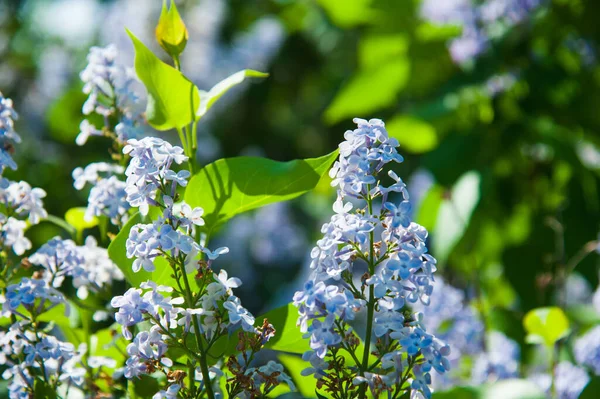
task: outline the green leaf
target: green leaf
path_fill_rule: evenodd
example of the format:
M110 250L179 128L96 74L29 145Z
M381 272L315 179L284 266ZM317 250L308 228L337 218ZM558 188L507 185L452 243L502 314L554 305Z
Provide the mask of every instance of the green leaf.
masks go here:
M65 221L70 225L74 227L77 231L81 231L97 226L99 222L98 218L94 217L89 221L85 220L86 207L76 207L68 210L65 215Z
M331 165L337 157L337 150L329 154L318 158L280 162L265 158L249 157L241 157L221 159L205 167L192 177L185 192L185 201L192 207L201 206L205 211L205 227L209 234L218 226L235 215L272 203L293 199L311 190L318 184L321 177L327 173Z
M132 271L133 259L127 258L126 253L126 244L131 228L135 225L142 222L142 215L139 213L135 213L128 221L109 245L108 248L108 253L110 258L119 268L123 273L127 282L128 282L134 287L139 287L139 284L150 279L151 279L151 273L142 269L136 273Z
M431 41L446 41L449 39L460 35L462 30L461 26L447 25L442 25L426 22L424 22L417 27L416 32L416 36L419 40L424 42Z
M481 399L545 399L546 396L533 382L520 379L510 379L506 380L502 380L487 386L483 390L481 397Z
M124 355L126 352L127 343L120 337L115 340L114 331L112 328L106 328L96 332L96 333L91 336L90 343L90 354L93 356L105 356L114 359L117 363L116 368L121 367L124 363L126 359Z
M137 75L144 84L148 93L148 98L146 112L147 119L151 126L162 131L185 126L196 119L195 112L200 104L200 95L196 86L179 71L162 61L128 30L127 30L135 49L135 67Z
M417 210L415 221L430 231L434 230L439 209L444 199L444 188L437 184L433 184L424 196L422 201Z
M43 220L45 221L53 224L63 229L71 235L73 236L76 234L77 230L71 225L61 218L53 215L49 215Z
M303 338L303 336L296 324L298 317L298 309L291 303L270 311L256 318L257 324L261 324L263 319L267 319L272 324L276 331L275 336L264 346L266 348L278 351L301 354L310 349L308 340Z
M578 304L570 307L566 309L566 313L570 321L580 325L587 326L592 326L600 323L600 316L593 306L585 304Z
M401 145L401 148L413 153L422 153L430 151L436 148L439 144L437 134L435 128L430 124L423 120L411 116L401 115L397 115L386 123L386 128L390 136L396 138Z
M452 250L462 237L469 223L472 214L480 198L480 176L477 172L471 171L464 174L452 188L449 199L443 201L439 208L437 219L433 233L433 248L432 252L440 264L445 263Z
M593 376L580 395L578 399L596 399L600 397L600 377L596 376Z
M327 396L324 396L324 395L320 393L315 389L315 391L314 392L317 398L318 399L331 399Z
M56 399L57 395L55 389L50 385L42 380L43 379L36 378L34 384L34 397L37 398L52 399Z
M149 223L149 220L144 221L141 214L135 213L125 225L109 245L108 250L109 257L119 268L123 273L127 281L134 287L139 287L141 283L151 280L163 285L177 287L176 281L172 276L172 269L167 260L162 257L156 257L154 261L155 271L151 272L147 272L143 268L136 273L132 269L134 259L127 258L126 253L126 244L131 228L138 223ZM197 287L196 280L188 276L193 287ZM150 215L157 211L151 207Z
M406 55L409 47L409 39L407 35L403 34L372 34L361 37L358 50L359 54L359 64L361 69L365 69L378 66L382 63L387 63L391 58L400 57Z
M401 57L392 61L359 71L340 91L325 112L324 118L327 123L334 124L347 117L358 116L366 117L368 114L391 105L396 101L398 93L405 87L408 82L410 74L410 60L406 57Z
M560 339L568 335L570 330L568 318L560 308L556 307L545 307L531 310L525 316L523 320L523 324L527 333L526 341L529 343L542 344L551 347Z
M432 394L432 399L543 399L547 396L534 384L530 381L518 379L508 379L489 384L478 386L471 386L455 387L445 391L437 391Z
M200 93L200 98L201 100L200 105L197 111L197 117L201 117L207 113L217 100L225 94L228 90L241 83L247 78L251 77L260 78L265 78L269 76L267 73L246 69L233 74L215 85L208 92L202 91Z
M372 0L354 0L350 1L344 0L318 0L318 2L324 9L335 24L343 28L347 28L362 24L376 20L377 11L372 8L371 7Z
M442 391L437 391L432 394L432 399L478 399L482 396L480 390L474 387L455 387L448 390Z
M188 38L188 31L176 7L175 1L171 0L169 9L167 10L166 0L163 0L163 5L158 23L156 27L155 34L157 41L166 52L174 58L178 59L180 53L182 53L185 48Z
M133 381L134 386L134 390L135 394L143 398L148 398L152 397L155 393L161 389L160 386L159 381L155 378L149 375L141 375Z
M290 376L295 383L299 393L306 398L313 397L317 387L317 380L311 376L309 377L302 376L301 371L311 366L309 362L305 361L299 356L281 354L277 357L285 367Z

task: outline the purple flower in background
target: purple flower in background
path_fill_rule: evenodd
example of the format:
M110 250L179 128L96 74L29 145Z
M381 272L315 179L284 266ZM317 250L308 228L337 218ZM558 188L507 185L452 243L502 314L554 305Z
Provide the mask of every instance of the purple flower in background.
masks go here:
M462 27L461 35L451 40L449 44L450 55L456 64L464 64L474 60L488 49L491 41L502 35L508 29L527 20L533 12L542 4L542 0L489 0L480 3L473 0L424 0L421 4L420 12L423 19L437 25L456 25Z
M492 382L504 379L517 378L519 372L520 350L518 344L501 333L496 331L492 331L487 335L488 344L485 352L481 354L476 358L472 373L472 383L478 385L488 382Z
M590 368L596 375L600 375L600 326L596 326L575 341L574 350L575 357L578 363Z
M577 399L590 381L590 377L584 369L565 361L558 364L555 368L554 373L556 397L562 399ZM547 394L551 395L552 376L549 374L535 374L527 378L535 384Z
M21 140L19 136L14 129L14 121L19 117L14 109L12 100L3 96L0 91L0 173L6 166L16 171L17 167L8 150L8 149L12 148L14 143L19 143Z

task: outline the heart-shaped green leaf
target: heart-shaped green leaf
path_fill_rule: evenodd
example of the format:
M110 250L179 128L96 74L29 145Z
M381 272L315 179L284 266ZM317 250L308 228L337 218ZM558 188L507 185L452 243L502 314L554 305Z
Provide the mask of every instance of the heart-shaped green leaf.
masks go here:
M190 179L185 194L185 201L192 207L201 206L205 211L206 231L210 234L214 228L236 215L271 203L288 200L299 196L313 189L319 182L322 176L327 173L332 163L337 157L337 150L323 157L285 162L279 162L265 158L251 157L241 157L221 159L208 165Z
M144 84L148 93L148 99L146 111L146 116L150 125L159 130L168 130L174 128L180 128L187 125L196 119L195 113L200 104L200 95L196 86L178 70L163 62L128 30L127 32L132 40L135 50L135 69L138 77Z
M527 333L526 341L530 343L541 344L551 347L559 340L567 335L570 331L568 318L560 308L556 307L545 307L531 310L525 316L523 320L523 324Z

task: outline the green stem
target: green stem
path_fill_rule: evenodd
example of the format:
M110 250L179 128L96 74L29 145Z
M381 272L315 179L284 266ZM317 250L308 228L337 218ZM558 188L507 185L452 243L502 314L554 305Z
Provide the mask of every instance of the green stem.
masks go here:
M183 130L181 128L177 128L178 135L181 143L184 149L184 154L185 152L187 156L187 146L188 148L186 137L184 134Z
M195 336L198 348L201 354L199 361L204 384L208 398L211 399L215 398L209 374L208 366L206 360L206 354L202 340L202 336L200 330L197 317L192 317L192 321L195 333ZM191 308L194 304L192 293L186 271L184 265L180 263L180 266L185 288L187 305Z
M551 398L555 398L557 397L556 386L556 370L558 355L557 353L558 349L556 345L554 345L550 348L551 364L551 385L550 392Z
M369 285L369 298L367 306L367 323L365 341L365 346L363 356L362 365L359 365L360 375L364 376L365 371L369 369L369 358L372 332L374 313L375 300L374 293L374 285ZM370 243L369 270L369 275L372 276L375 272L375 264L374 260L375 256L374 249L374 232L370 231ZM366 398L367 384L362 384L359 393L359 397L362 399ZM372 200L370 196L367 199L369 215L373 214L372 205ZM370 193L370 184L367 189Z
M195 155L197 148L197 121L193 121L195 122L192 122L192 127L191 131L192 137L192 149Z

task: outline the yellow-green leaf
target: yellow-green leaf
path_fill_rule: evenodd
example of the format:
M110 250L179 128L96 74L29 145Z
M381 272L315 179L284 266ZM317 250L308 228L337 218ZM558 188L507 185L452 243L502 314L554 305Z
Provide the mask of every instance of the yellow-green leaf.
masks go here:
M387 122L386 127L390 136L396 138L402 146L401 148L413 153L422 153L430 151L434 149L438 146L438 138L435 128L430 124L423 120L411 116L403 115L398 115Z
M449 199L444 199L439 206L435 227L432 234L433 238L432 253L437 257L439 264L444 264L451 252L462 237L469 224L472 214L480 199L480 187L481 177L479 172L471 171L464 174L452 188Z
M200 93L201 102L197 112L197 116L201 117L207 113L217 100L233 87L243 82L248 77L264 78L270 76L266 73L247 69L235 73L232 75L221 81L211 88L208 92L202 91Z
M196 86L178 70L163 62L127 29L127 31L135 47L135 67L137 75L144 84L148 93L148 98L146 110L146 116L150 125L159 130L168 130L174 128L180 128L197 119L195 114L200 104L200 94Z
M525 316L523 320L523 324L528 334L525 340L529 343L542 344L551 347L559 340L564 337L569 333L570 329L568 318L560 308L556 307L544 307L531 310Z
M97 226L99 222L98 218L94 216L89 220L85 219L86 208L82 207L76 207L68 210L65 215L65 219L68 224L74 227L77 231L81 231Z
M265 158L253 157L241 157L221 159L206 166L191 178L185 192L185 202L194 207L199 206L205 209L205 230L210 234L214 228L236 215L271 203L293 199L315 188L323 176L327 173L338 154L337 150L320 158L294 160L287 162L279 162Z
M318 0L319 3L327 13L333 22L340 27L347 28L361 24L377 21L377 11L371 7L372 0Z
M392 61L361 70L346 84L342 88L326 111L324 117L327 123L332 124L348 117L358 116L368 118L370 113L391 105L396 101L398 93L407 85L410 74L410 60L406 57L401 57Z

